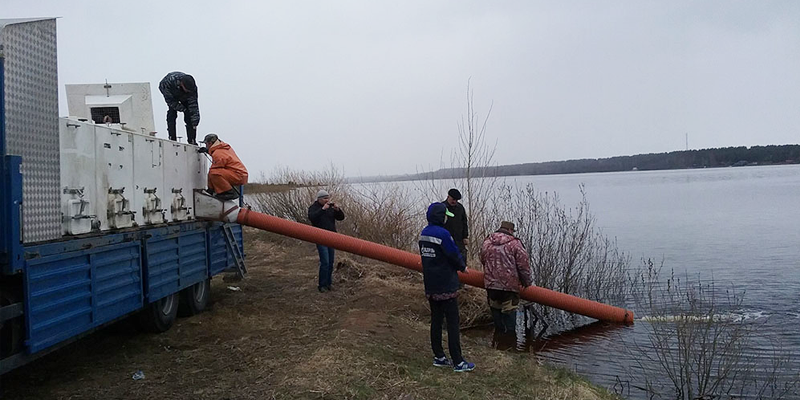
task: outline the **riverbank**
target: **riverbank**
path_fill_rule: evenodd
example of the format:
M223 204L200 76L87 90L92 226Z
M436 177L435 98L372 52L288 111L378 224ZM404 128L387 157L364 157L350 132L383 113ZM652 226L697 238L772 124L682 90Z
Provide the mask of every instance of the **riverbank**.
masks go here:
M126 398L193 399L480 399L612 399L611 395L569 372L542 365L531 355L493 350L484 339L462 336L465 355L478 366L474 372L461 374L432 367L428 338L428 312L422 293L420 277L415 273L337 253L343 263L335 273L334 292L321 294L316 291L316 250L311 246L250 229L245 232L250 277L236 284L213 279L211 309L196 317L180 319L170 331L159 335L137 333L127 321L97 333L3 377L3 399L121 399ZM146 375L144 380L132 380L132 375L140 369ZM228 286L239 287L239 291L228 290Z

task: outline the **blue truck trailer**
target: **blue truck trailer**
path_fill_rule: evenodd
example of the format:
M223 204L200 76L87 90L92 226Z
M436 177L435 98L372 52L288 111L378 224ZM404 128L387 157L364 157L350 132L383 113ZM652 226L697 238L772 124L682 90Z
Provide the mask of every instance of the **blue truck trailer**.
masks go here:
M117 320L134 315L149 331L160 332L170 328L179 312L188 316L203 311L208 302L211 278L227 270L239 271L243 268L242 229L238 224L197 221L188 199L194 190L202 188L206 163L193 146L156 138L152 128L152 104L148 116L144 100L150 103L149 84L109 84L77 86L68 91L71 117L59 118L55 18L0 20L0 375Z

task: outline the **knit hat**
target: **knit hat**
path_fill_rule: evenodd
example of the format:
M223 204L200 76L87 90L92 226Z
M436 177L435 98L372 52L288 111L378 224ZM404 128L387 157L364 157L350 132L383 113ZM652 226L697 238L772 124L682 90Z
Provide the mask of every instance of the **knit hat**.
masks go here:
M330 195L327 191L323 189L324 190L319 190L316 197L318 199L325 197L329 197Z
M208 143L213 142L214 142L218 140L218 136L214 133L208 133L200 143L210 144Z
M516 230L515 229L515 224L511 222L507 221L502 221L500 225L500 229L504 229L510 231Z
M181 82L185 85L184 86L188 91L190 93L196 93L197 91L197 86L193 76L189 75L190 74L186 74L181 78Z
M461 193L460 193L457 189L453 188L448 191L448 195L454 199L455 200L460 200L462 197Z

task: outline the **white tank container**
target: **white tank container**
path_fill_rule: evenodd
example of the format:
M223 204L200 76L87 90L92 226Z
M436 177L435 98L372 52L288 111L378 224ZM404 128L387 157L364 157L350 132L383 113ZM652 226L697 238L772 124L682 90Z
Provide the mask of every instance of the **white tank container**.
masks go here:
M166 222L165 207L169 198L164 188L163 141L155 138L139 135L133 135L134 171L134 189L132 193L136 222L141 225L154 225Z
M194 189L204 189L206 184L207 159L197 152L198 147L140 134L123 129L117 124L96 124L91 121L69 117L61 119L59 124L61 153L61 204L63 235L72 235L142 226L152 226L166 223L193 219L192 194Z
M107 126L95 125L96 142L95 147L95 175L97 191L96 203L99 217L105 216L105 220L101 218L100 229L120 229L134 226L134 209L131 201L134 195L133 152L133 133L113 129Z
M202 189L206 187L207 175L207 159L201 154L197 153L198 147L165 140L164 147L164 181L165 199L169 199L167 214L168 221L182 221L193 217L192 193L194 189Z
M70 113L78 117L61 118L59 123L60 143L62 234L74 235L140 226L150 226L193 219L192 190L206 188L207 158L197 152L198 147L155 137L149 82L66 85Z
M95 126L74 120L63 118L59 120L60 156L60 182L62 225L62 234L76 235L90 232L93 228L92 224L98 222L97 199L97 188L94 171L96 167L95 162L96 144Z

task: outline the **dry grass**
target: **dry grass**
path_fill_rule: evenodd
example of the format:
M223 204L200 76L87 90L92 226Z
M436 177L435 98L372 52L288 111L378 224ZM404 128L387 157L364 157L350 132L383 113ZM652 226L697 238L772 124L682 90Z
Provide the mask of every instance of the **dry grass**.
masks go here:
M250 230L246 232L250 278L238 284L242 292L226 291L227 284L216 278L212 286L213 307L201 315L181 320L169 331L160 335L132 333L125 324L100 332L4 377L4 399L28 398L83 399L147 398L170 399L468 399L484 398L593 399L613 397L567 372L541 366L533 356L492 350L483 340L462 336L465 355L479 367L471 374L459 374L431 367L428 339L428 312L419 274L338 253L341 264L334 275L336 291L322 295L316 291L317 256L312 245L275 241L271 235ZM147 375L143 381L133 381L130 376L140 368Z

